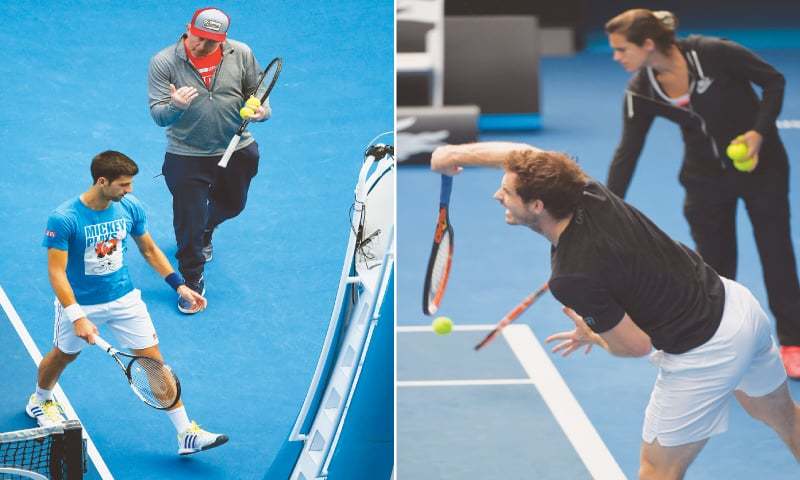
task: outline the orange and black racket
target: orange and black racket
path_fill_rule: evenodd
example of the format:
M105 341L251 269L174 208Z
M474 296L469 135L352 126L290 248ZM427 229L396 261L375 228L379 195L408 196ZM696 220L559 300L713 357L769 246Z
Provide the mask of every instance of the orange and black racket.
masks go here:
M438 309L442 300L448 281L453 255L454 236L449 217L449 206L453 177L446 175L441 175L441 188L439 210L435 233L425 279L423 295L423 312L427 315L433 315Z
M473 348L477 351L483 347L496 337L500 331L515 320L534 303L545 293L547 292L549 288L547 283L546 283L534 292L529 295L519 304L502 318L491 332L480 342Z

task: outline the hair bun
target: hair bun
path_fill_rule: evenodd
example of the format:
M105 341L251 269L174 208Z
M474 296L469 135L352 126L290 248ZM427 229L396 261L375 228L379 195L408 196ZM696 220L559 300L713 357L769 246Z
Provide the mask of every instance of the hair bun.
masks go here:
M665 28L672 31L676 30L678 22L676 16L672 12L664 10L659 11L652 11L653 15L658 19Z

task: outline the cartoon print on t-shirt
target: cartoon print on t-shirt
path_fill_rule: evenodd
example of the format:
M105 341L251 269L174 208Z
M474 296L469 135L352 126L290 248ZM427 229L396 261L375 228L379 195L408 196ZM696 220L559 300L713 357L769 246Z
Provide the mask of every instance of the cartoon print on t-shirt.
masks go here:
M125 219L117 219L112 221L85 226L84 230L86 241L84 257L84 271L86 275L104 275L112 273L122 268L124 248L122 244L127 234Z

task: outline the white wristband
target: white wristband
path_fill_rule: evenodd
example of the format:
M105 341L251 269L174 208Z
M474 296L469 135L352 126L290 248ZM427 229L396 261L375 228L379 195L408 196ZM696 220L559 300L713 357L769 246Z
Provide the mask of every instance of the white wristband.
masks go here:
M66 316L73 324L77 320L86 316L79 304L75 303L63 309Z

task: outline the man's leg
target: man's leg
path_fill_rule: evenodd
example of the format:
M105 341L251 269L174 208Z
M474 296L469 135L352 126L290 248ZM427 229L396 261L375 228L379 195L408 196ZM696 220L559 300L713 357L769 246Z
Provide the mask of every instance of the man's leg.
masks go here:
M205 294L204 266L206 261L203 252L203 232L208 219L208 202L210 185L214 180L214 172L217 167L213 157L190 157L166 153L163 171L167 185L173 197L173 222L178 249L176 254L179 264L179 270L186 280L186 285L200 294ZM192 304L179 297L177 304L179 311L186 314L193 314L201 311L200 305Z
M56 425L65 421L66 417L59 404L52 398L52 391L65 368L77 357L79 353L69 354L62 352L58 347L54 347L43 359L38 370L36 391L29 398L25 409L28 416L37 420L38 425L43 427Z
M781 354L787 374L794 378L800 378L800 286L796 266L796 260L791 238L790 225L790 211L788 193L777 187L772 191L758 191L747 194L744 199L751 222L761 262L770 308L776 320L776 327L779 341L782 346Z
M219 175L211 193L211 200L209 204L209 216L206 230L211 231L224 221L234 217L241 213L246 205L248 192L252 179L257 175L260 155L257 143L253 143L235 153L230 163L226 169L220 169Z
M679 480L683 478L689 466L709 440L705 439L684 445L667 447L660 445L657 439L650 443L642 442L640 462L639 479L644 480Z
M700 255L717 273L726 278L735 279L737 271L736 212L737 198L727 196L725 188L708 188L694 187L687 189L684 206L684 215L688 222L695 245L695 249Z
M69 354L63 352L55 346L51 351L46 354L39 366L37 378L39 387L48 390L52 390L68 364L76 359L79 353Z
M190 421L183 402L180 399L177 404L166 413L175 428L178 435L178 454L182 455L186 455L195 453L222 445L228 441L228 437L225 435L212 433L201 429L197 423ZM132 349L132 352L137 355L155 359L164 363L163 357L157 344L152 346L140 349Z
M162 170L168 187L173 197L173 222L178 249L176 254L179 264L179 270L189 283L197 283L203 273L205 260L202 254L202 242L203 232L208 219L208 210L209 188L214 179L213 157L191 157L167 153Z
M165 363L159 349L157 344L150 347L145 348L141 349L132 349L131 351L136 355L154 359L160 361L161 363ZM183 406L183 402L180 398L177 403L173 407L170 411L177 409ZM174 392L171 393L170 399L174 398ZM188 418L185 426L189 427L188 426ZM164 400L159 399L163 404Z
M748 413L752 417L769 425L781 438L787 445L796 459L800 462L800 406L792 400L786 382L771 393L758 397L752 397L739 390L735 391L736 398Z

